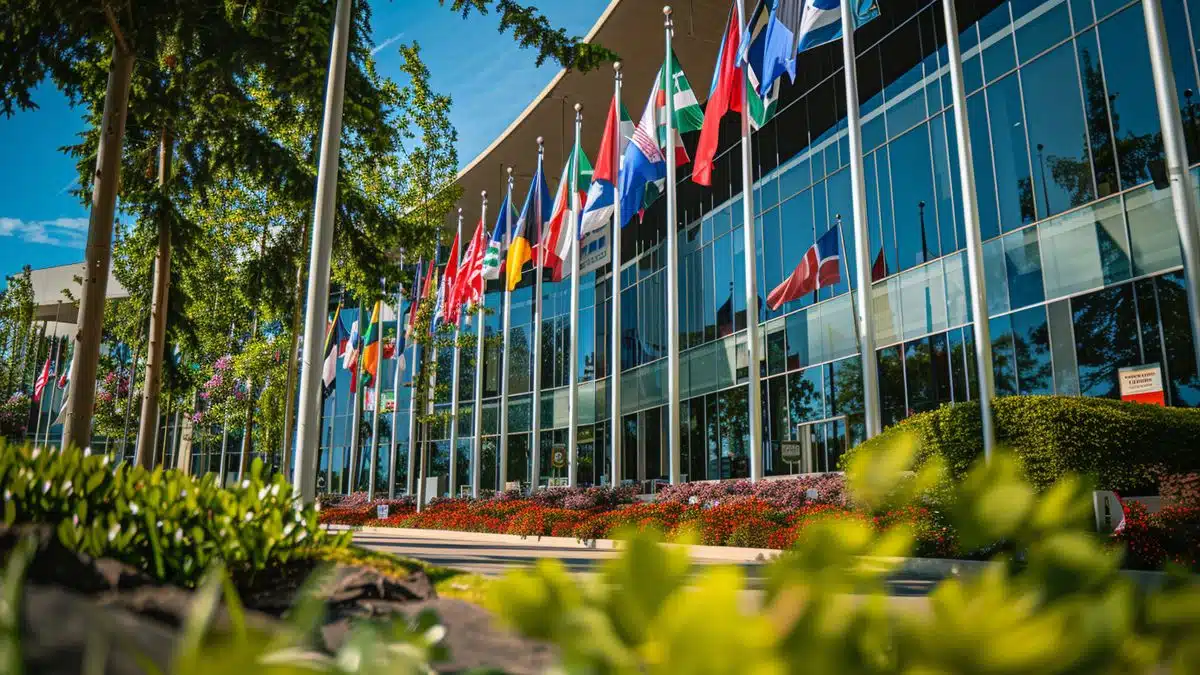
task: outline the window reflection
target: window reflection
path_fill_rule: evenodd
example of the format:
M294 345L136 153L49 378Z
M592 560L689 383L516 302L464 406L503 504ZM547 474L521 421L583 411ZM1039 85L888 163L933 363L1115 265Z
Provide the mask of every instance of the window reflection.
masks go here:
M1118 368L1139 364L1140 358L1137 335L1137 322L1131 285L1126 285L1105 289L1071 299L1081 393L1085 395L1115 398L1119 396L1117 373Z
M1089 139L1086 131L1080 94L1075 52L1071 44L1065 44L1025 66L1021 75L1024 92L1026 118L1028 122L1030 143L1034 152L1034 170L1037 181L1033 190L1037 194L1035 208L1040 218L1045 218L1094 199L1093 179L1089 156Z
M1152 179L1152 172L1162 161L1162 145L1142 9L1139 5L1135 5L1102 22L1098 28L1103 57L1103 69L1112 111L1112 127L1116 144L1119 170L1122 187L1128 188Z
M1013 332L1013 346L1016 359L1020 394L1054 394L1050 353L1050 346L1045 307L1039 306L1015 313L1011 316Z

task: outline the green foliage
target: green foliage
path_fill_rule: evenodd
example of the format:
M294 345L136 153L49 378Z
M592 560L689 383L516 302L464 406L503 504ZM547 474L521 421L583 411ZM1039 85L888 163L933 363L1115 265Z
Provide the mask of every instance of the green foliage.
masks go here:
M114 468L107 456L97 456L73 449L57 452L10 445L0 447L0 484L4 491L4 522L8 524L32 522L57 524L58 537L70 548L97 557L111 557L140 568L160 580L186 586L196 585L204 571L219 560L239 581L252 579L255 574L329 547L345 546L349 537L328 535L318 524L315 509L301 506L282 477L266 482L258 460L251 466L248 479L230 489L219 489L212 474L198 479L176 471L146 470L125 465Z
M30 373L35 366L34 359L26 357L34 335L33 315L34 305L30 266L26 265L21 272L8 278L6 286L0 293L0 356L0 398L7 399L13 394L24 389L24 382L30 381Z
M1153 486L1162 470L1178 474L1197 467L1196 449L1200 449L1200 411L1180 408L1168 408L1089 397L1039 396L1013 396L997 398L993 405L998 444L1013 451L1020 460L1027 480L1037 491L1045 490L1069 472L1094 478L1099 488L1125 491ZM944 463L952 479L961 480L982 454L979 404L970 402L949 405L910 417L843 456L842 467L850 466L856 454L880 446L892 446L909 434L919 443L917 466L923 466L935 458Z
M577 36L568 37L564 29L554 29L546 18L532 6L527 7L510 0L455 0L450 0L450 10L461 13L465 19L473 9L485 15L493 4L500 17L499 32L505 32L511 30L516 41L524 48L536 48L539 53L535 64L539 67L550 57L566 69L573 69L585 72L596 68L606 62L616 60L616 54L601 46L587 43ZM444 6L448 0L438 0Z
M543 559L535 569L511 573L492 587L492 605L506 621L526 635L555 642L562 651L564 673L693 673L986 674L993 675L1043 674L1146 673L1165 665L1175 673L1189 673L1200 658L1200 586L1194 578L1175 577L1160 589L1144 590L1118 571L1121 557L1081 525L1091 507L1084 481L1068 476L1040 492L1023 480L1015 457L1000 453L989 466L974 465L955 488L953 524L974 543L1011 540L1025 556L1020 566L1003 555L977 575L943 580L928 597L929 611L908 609L886 598L885 583L901 556L911 554L914 534L904 526L878 531L862 520L815 521L795 548L767 566L761 607L751 609L744 596L745 581L739 569L711 567L690 575L687 551L659 546L655 534L634 534L621 558L605 561L598 578L572 579L561 561ZM894 500L910 490L913 448L876 443L860 448L853 464L851 483Z

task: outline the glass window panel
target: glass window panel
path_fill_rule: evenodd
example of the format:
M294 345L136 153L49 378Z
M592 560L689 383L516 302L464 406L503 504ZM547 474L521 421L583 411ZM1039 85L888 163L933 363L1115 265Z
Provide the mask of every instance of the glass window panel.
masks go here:
M1026 104L1025 112L1029 127L1029 136L1035 159L1035 207L1040 217L1045 218L1094 199L1093 179L1074 48L1069 44L1065 44L1024 67L1021 75Z
M714 281L716 338L731 335L734 331L734 295L735 287L733 278L732 255L732 244L731 235L727 233L717 239L713 246L714 268Z
M1070 36L1072 31L1067 3L1062 1L1041 4L1030 14L1014 22L1018 55L1022 64L1045 50ZM1031 6L1039 3L1026 1L1025 6ZM1018 10L1014 3L1014 16Z
M1090 0L1070 0L1073 28L1078 31L1094 23L1095 18Z
M727 297L725 289L721 289L719 294L713 282L715 270L714 255L714 247L710 246L704 249L702 253L703 259L703 281L704 285L702 289L705 299L702 309L704 318L704 341L710 341L717 338L716 305L718 297Z
M732 215L728 205L716 211L713 216L714 228L714 238L719 237L729 231L732 226Z
M1098 291L1071 299L1074 332L1081 393L1085 395L1115 398L1119 396L1117 374L1118 368L1136 365L1141 361L1137 335L1138 331L1132 286L1127 284Z
M1142 353L1142 362L1147 363L1164 363L1159 327L1158 304L1155 298L1155 283L1153 278L1137 280L1134 284L1134 289L1137 305Z
M767 340L767 353L768 373L772 375L784 372L787 368L789 359L788 345L790 334L793 326L803 324L803 312L788 316L786 330L783 322L779 321L766 328ZM801 348L805 347L807 343L799 343ZM792 320L799 316L801 320Z
M861 358L856 357L840 360L825 367L831 372L827 380L828 385L826 393L829 416L850 415L860 414L863 410L861 375Z
M762 402L765 414L764 434L769 441L767 448L768 457L764 463L767 475L780 475L790 473L788 466L783 462L780 451L780 441L790 438L790 418L788 408L788 377L782 376L765 380L763 388L765 395Z
M898 256L898 272L922 263L937 255L938 243L936 215L932 207L935 197L933 190L932 163L927 126L921 126L891 143L889 147L892 165L892 181Z
M778 179L780 199L786 199L796 193L810 186L812 182L811 165L807 158L797 162L781 173ZM761 205L756 205L760 208L765 208Z
M965 237L961 229L961 220L957 192L954 188L958 180L957 161L951 164L947 139L954 136L947 136L947 132L954 134L953 120L944 115L940 115L929 123L932 143L933 171L935 198L931 211L936 210L936 218L939 227L940 253L945 254L958 250L965 242ZM946 121L951 122L948 129ZM957 154L956 144L953 152Z
M988 311L989 315L1004 313L1010 309L1007 276L1007 267L1004 251L1004 240L996 239L983 244L983 257Z
M826 182L827 200L827 216L817 213L814 219L816 237L820 237L839 223L843 224L837 236L839 240L839 249L842 249L842 273L836 283L818 289L818 300L825 300L848 291L848 280L854 277L856 269L856 261L852 253L855 249L853 221L853 211L849 173L849 169L844 169L829 177Z
M932 354L932 363L935 385L935 395L939 403L952 401L951 385L950 356L947 335L942 333L930 337L930 342Z
M994 159L1000 211L1000 222L1003 230L1011 230L1033 221L1034 217L1032 182L1029 165L1029 158L1018 79L1015 75L1011 75L987 88L988 108L993 146L991 150Z
M1189 163L1196 162L1200 155L1200 120L1196 93L1198 85L1188 26L1188 20L1182 0L1166 0L1162 3L1167 35L1167 39L1175 80L1176 91L1180 101ZM1193 11L1200 8L1193 4Z
M1158 189L1151 184L1128 193L1125 198L1133 256L1133 275L1140 276L1177 266L1182 263L1178 235L1170 190Z
M901 346L897 345L877 351L882 419L884 425L890 425L906 417L905 386Z
M1099 55L1099 47L1095 30L1090 30L1076 38L1086 121L1097 195L1103 197L1116 192L1119 186L1109 109Z
M1117 149L1118 163L1122 186L1126 188L1151 180L1152 169L1162 161L1162 143L1159 137L1160 129L1142 10L1140 5L1135 5L1102 22L1098 28L1103 57L1103 67L1112 109L1112 121Z
M1047 297L1059 297L1126 280L1130 274L1130 254L1124 226L1124 216L1119 199L1110 199L1042 223L1038 226Z
M1010 307L1017 308L1041 302L1044 298L1040 253L1036 228L1029 228L1003 238L1009 290Z
M899 340L901 335L900 308L900 281L898 277L892 277L884 282L873 285L872 290L872 299L875 336L878 343L886 343Z
M948 326L957 326L969 322L968 284L966 274L965 251L943 258L944 275L946 290L946 322Z
M783 268L785 277L789 275L815 241L814 236L813 198L815 191L825 192L822 183L791 198L781 205L781 217L783 244ZM789 311L811 303L814 295L810 294L784 305L783 310Z
M1014 395L1018 394L1016 362L1013 341L1011 314L990 319L989 329L993 350L993 367L995 392L997 396Z
M684 404L683 410L687 417L688 438L687 443L689 451L688 474L691 481L706 480L707 451L705 439L705 398L701 396L692 399Z
M933 375L931 347L928 338L922 338L905 344L905 373L909 406L908 412L913 413L925 411L936 407L936 387Z
M886 146L875 153L877 169L877 175L879 195L879 219L884 260L883 268L884 276L898 272L896 241L893 213L892 188L890 161L890 150Z
M1182 272L1174 272L1156 278L1156 290L1166 356L1166 374L1170 383L1170 405L1194 407L1200 406L1200 381L1198 377L1192 339L1192 332L1188 317L1186 290ZM1147 361L1155 361L1147 356Z
M1065 300L1048 304L1047 310L1053 368L1054 392L1060 395L1076 395L1080 393L1079 380L1075 355L1075 343L1072 325L1072 315L1069 301Z
M1024 395L1054 393L1049 334L1045 306L1037 306L1015 313L1011 316L1013 331L1013 342L1017 365L1020 393Z
M705 397L706 407L705 413L706 429L706 440L708 460L707 476L710 481L726 477L722 471L720 435L720 407L717 395L711 394Z
M1127 4L1129 0L1094 0L1096 16L1098 19L1102 19L1111 14L1117 9Z
M900 276L902 304L903 336L907 338L943 330L947 327L945 281L940 263L932 263L909 271Z
M730 235L733 252L733 269L732 273L733 291L733 330L742 330L746 328L746 304L747 300L745 260L745 232L740 228L735 228Z
M740 387L723 391L719 394L721 401L721 419L722 447L729 464L729 477L734 478L749 477L749 433L747 393L745 387Z
M791 414L791 421L790 428L794 429L799 424L824 418L824 404L822 390L822 375L823 367L815 367L792 373L787 376L788 386L788 398Z
M851 294L844 294L821 305L821 314L818 329L821 339L824 360L841 358L857 352L857 344L854 331L855 311Z
M985 94L981 92L967 98L967 107L972 154L978 199L981 237L985 240L995 237L1000 231L995 179L993 171L992 151Z
M800 253L784 250L780 228L780 209L773 209L765 214L763 218L763 245L762 249L764 282L763 291L764 296L781 283L783 278L782 256L786 255L791 259L794 255L797 260ZM783 312L768 310L765 301L762 305L765 318L780 316ZM788 268L789 274L792 268Z
M1013 40L1011 34L1005 34L993 40L986 41L986 45L983 51L983 68L985 77L989 82L993 81L1014 69L1016 65L1016 57ZM996 11L1003 11L1007 8L1003 6Z

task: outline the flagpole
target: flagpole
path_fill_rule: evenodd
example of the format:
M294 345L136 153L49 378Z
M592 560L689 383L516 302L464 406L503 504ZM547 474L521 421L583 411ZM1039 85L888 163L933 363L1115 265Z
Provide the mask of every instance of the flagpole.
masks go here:
M353 493L357 484L357 466L360 461L358 454L361 442L361 418L363 411L364 388L359 377L363 364L363 349L360 348L357 356L358 360L357 368L349 373L354 389L350 452L350 470L348 486L348 493ZM361 300L358 311L359 335L358 339L361 343L363 339L365 308ZM365 347L365 343L361 346Z
M370 446L370 472L368 480L368 497L372 502L375 498L376 484L376 475L378 468L378 441L381 400L381 379L383 359L382 326L382 306L377 304L381 311L378 321L376 340L378 359L376 363L376 373L373 378L374 399L374 405ZM386 280L382 280L382 290L386 292Z
M569 317L570 321L570 340L568 364L569 379L568 394L568 486L572 488L577 487L578 433L578 348L580 272L579 230L578 165L579 160L577 151L580 142L582 119L582 104L576 103L575 108L575 142L569 162L570 166L569 183L566 189L570 189L570 228L564 228L562 236L571 236L571 288Z
M506 490L508 462L508 431L509 385L508 369L510 356L510 330L512 291L508 289L508 283L504 282L505 288L502 327L502 349L499 375L501 390L501 398L499 411L499 449L498 490L502 492ZM508 209L506 213L505 234L505 251L512 244L512 216L513 168L507 168ZM539 407L536 403L532 405L535 416Z
M867 217L859 101L855 63L854 31L855 27L854 11L849 0L843 0L840 4L843 39L843 68L845 76L852 207L855 234L859 317L866 437L871 438L881 430L878 368L874 346L873 316L871 312L870 245Z
M1190 174L1177 90L1169 52L1161 0L1147 0L1142 3L1165 156L1184 269L1184 280L1190 325L1192 329L1194 354L1200 364L1200 228L1200 210L1195 183Z
M977 372L980 402L984 456L986 461L990 461L995 445L995 433L991 401L995 397L992 350L987 306L982 241L967 110L963 68L954 0L943 0L943 11L947 34L947 46L957 141L960 180L963 198L963 209L972 315L974 325Z
M610 391L611 402L610 437L611 449L610 482L614 489L620 487L622 439L623 435L621 409L621 291L620 274L621 252L621 202L619 173L620 169L620 138L613 143L614 163L617 173L614 177L614 207L610 246L611 250L611 274L610 278L612 315L611 320L612 327L610 360L611 364ZM620 129L622 73L622 64L618 60L614 65L614 103L617 119L618 130Z
M530 473L530 495L538 490L540 483L540 460L541 408L540 404L542 359L541 354L542 328L542 267L535 258L533 268L535 278L533 312L535 332L533 355L532 431ZM545 214L541 214L542 195L536 193L541 187L542 182L535 177L530 190L535 191L533 207L537 225L537 236L538 256L544 258L544 248L542 222ZM544 139L540 135L537 139L538 147L538 166L542 167L544 156Z
M480 285L477 307L477 330L476 363L473 420L473 429L475 435L471 468L471 496L476 499L480 497L481 484L483 432L482 427L482 398L484 363L485 314L484 291L486 287L486 281L481 272L479 281ZM486 233L488 199L486 189L481 194L482 201L480 227ZM507 414L506 409L502 414Z
M416 401L418 357L420 357L418 340L413 339L413 358L410 366L411 378L408 449L407 457L406 494L416 496L415 486L417 465L416 460L417 433L416 424ZM419 262L417 268L416 281L417 285L415 299L410 308L410 316L415 316L423 299L424 291L422 279L422 271L423 263ZM410 319L410 326L414 325Z
M680 483L681 477L680 433L679 346L678 315L678 263L676 185L676 168L674 87L672 82L665 81L672 76L668 67L664 66L663 74L665 98L666 146L665 150L667 211L666 215L667 257L666 267L667 297L667 338L668 348L667 379L668 401L668 423L669 480L672 485ZM666 65L672 63L673 20L671 7L666 5L663 9L665 20Z
M450 445L450 475L448 481L450 497L455 497L457 493L458 433L459 393L459 376L460 354L458 343L461 326L461 318L456 308L454 312L456 320L453 359L451 366L452 379L451 388ZM458 210L457 233L455 242L461 245L463 210L460 206ZM455 250L452 258L458 261L459 267L455 272L456 285L461 269L460 251ZM456 302L455 298L445 298L445 303ZM453 289L446 288L446 295L449 296Z
M754 195L750 110L745 74L738 85L742 92L741 129L742 192L744 246L747 330L749 423L750 435L750 479L754 482L764 477L764 446L763 442L760 373L759 317L757 287ZM737 0L739 31L746 30L746 17L743 0Z
M50 388L49 407L47 414L47 424L44 437L43 446L48 447L49 443L50 430L53 425L54 407L54 394L57 387L57 377L53 383L49 379L46 386ZM61 302L57 302L56 307L53 354L54 352L52 363L57 374L61 352L61 340L58 338L57 333L60 316Z
M401 379L401 362L403 358L403 352L397 349L394 355L395 362L393 382L393 409L391 415L391 430L389 442L389 458L388 473L389 477L388 494L388 499L395 499L395 495L397 468L397 430L399 402L398 392ZM401 318L403 302L403 283L398 283L396 298L396 344L398 348L402 343L401 337L403 328ZM403 256L399 265L403 268Z
M35 432L33 436L33 443L36 447L37 440L40 435L42 416L42 398L39 394L35 404L31 403L31 406L36 405L36 417ZM40 348L40 343L45 340L46 329L47 323L43 322L41 335L36 344L34 352L36 359L39 354ZM33 389L36 395L37 381L41 376L43 369L37 369L37 375L35 376ZM47 360L49 360L51 348L49 344L47 346ZM45 388L43 385L43 394Z
M297 460L293 465L292 485L304 503L311 504L315 499L315 482L317 454L320 436L318 413L321 392L323 319L327 312L339 159L352 0L338 0L332 37L316 194L309 260L307 303L305 313L303 358L301 364L300 397L296 450Z

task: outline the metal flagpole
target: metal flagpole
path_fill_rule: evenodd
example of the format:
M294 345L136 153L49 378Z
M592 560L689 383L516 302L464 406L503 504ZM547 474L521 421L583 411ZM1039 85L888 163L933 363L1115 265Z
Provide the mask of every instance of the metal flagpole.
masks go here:
M361 372L363 352L360 345L358 356L358 368L349 373L354 387L353 408L351 424L351 438L349 452L350 466L348 484L348 493L354 493L358 480L358 464L360 463L359 450L361 442L361 423L364 406L364 387L359 376ZM361 343L365 328L364 323L365 305L360 301L358 312L358 321L359 342ZM365 320L369 325L369 317Z
M373 414L370 447L371 454L369 463L370 471L368 482L368 499L374 501L376 488L376 476L378 468L378 444L380 411L382 406L381 393L381 379L383 359L382 354L383 350L382 317L380 315L376 342L379 355L373 385L375 402ZM386 291L386 280L382 285L384 293Z
M1190 324L1193 336L1192 344L1198 364L1200 362L1200 228L1200 204L1194 183L1189 172L1179 101L1166 36L1161 0L1147 0L1142 3L1144 15L1169 180L1184 266Z
M417 440L416 417L416 396L417 386L418 360L421 355L419 346L414 337L410 336L413 342L412 349L412 360L409 366L412 376L409 380L412 382L410 396L408 450L406 460L407 469L406 478L406 495L415 495L416 475L417 468L416 457ZM415 316L423 299L423 262L419 262L417 267L415 295L415 300L410 308L410 316Z
M473 498L479 498L481 487L482 455L483 434L482 425L482 398L484 363L484 339L485 335L484 292L487 282L480 273L480 289L477 309L478 315L477 326L476 364L473 418L473 428L475 435L471 468L471 493ZM487 191L482 191L481 225L486 236L487 209Z
M36 405L36 417L35 432L33 436L33 443L36 447L37 440L40 435L40 428L41 428L43 400L39 397L35 403L30 406ZM42 332L35 345L34 353L35 361L35 366L37 364L41 344L45 339L47 323L43 322ZM35 376L33 388L36 393L36 381L41 372L41 367L37 367L35 371L38 374ZM51 345L47 344L47 359L50 358Z
M858 308L861 349L866 436L870 439L880 431L878 368L874 347L873 317L871 312L870 247L867 219L860 114L855 62L854 30L855 24L852 2L844 0L840 3L843 39L843 68L845 76L850 169L853 204L852 212L855 233L858 297Z
M388 499L395 499L395 494L398 456L397 449L397 439L399 400L399 391L401 379L401 361L404 357L402 352L397 351L395 355L396 364L394 368L393 387L393 407L391 417L391 429L389 445L389 456L388 473L389 477L388 494ZM400 344L403 327L401 316L403 304L403 284L399 282L396 297L396 335L397 345ZM401 258L401 267L404 262ZM420 283L418 278L415 283Z
M569 416L568 433L568 487L577 487L578 475L578 368L578 326L580 279L579 221L580 207L578 193L578 150L580 142L582 119L582 104L576 103L575 142L571 155L567 189L570 190L570 216L569 229L560 236L571 236L571 283L569 311L570 329L570 342L568 364L569 379L568 394L568 412Z
M622 348L621 327L621 290L620 275L621 253L621 209L620 178L614 175L614 206L610 245L611 251L611 275L610 279L612 315L611 320L612 327L610 360L611 364L610 392L611 398L610 440L611 444L611 485L614 489L620 486L622 441L623 431L621 421L621 352ZM620 128L622 68L621 62L617 60L614 64L614 105L616 110L618 129ZM619 170L621 163L619 138L614 140L614 166Z
M453 359L451 366L451 372L452 378L451 389L450 444L450 474L448 480L449 490L451 499L457 495L458 487L457 483L458 449L459 378L460 352L458 341L461 325L461 317L457 307L454 311L456 320ZM462 219L462 208L458 208L457 235L455 240L461 249ZM459 267L455 272L455 278L456 284L462 268L459 249L453 252L453 258L459 262ZM445 292L444 303L456 302L455 298L449 297L453 289L447 288Z
M329 279L332 249L344 95L352 0L338 0L332 38L318 173L318 184L314 208L314 224L311 237L306 311L305 315L296 452L297 460L293 465L293 488L307 505L315 500L315 481L320 434L318 409L322 386L323 336L329 289Z
M47 386L50 390L48 411L47 416L47 423L45 431L43 446L48 447L49 443L50 430L53 425L55 412L54 407L54 394L57 387L56 378L47 382ZM54 370L54 375L57 375L61 353L62 342L57 335L61 306L61 301L56 304L56 313L54 335L53 355L52 362ZM36 447L37 440L35 436L34 443Z
M669 481L673 485L681 481L680 406L679 371L680 354L678 324L678 259L676 187L674 83L671 79L673 24L671 6L664 6L666 55L664 63L662 88L665 94L666 146L664 156L666 167L666 216L667 256L666 267L667 299L667 328L668 357L667 370L668 411L667 430L669 461Z
M994 397L994 380L990 331L987 306L982 241L979 222L978 199L976 191L962 61L954 0L943 0L943 11L947 35L947 42L957 146L965 232L967 240L967 256L971 306L974 325L977 373L979 388L984 452L985 460L990 460L995 447L995 434L991 401Z
M760 345L759 340L755 229L755 214L753 196L753 172L751 140L751 125L747 82L743 76L743 82L739 83L742 94L741 130L742 192L745 274L747 330L749 423L750 435L750 481L760 480L764 474L764 453L760 375ZM739 31L746 30L746 17L743 0L737 0Z
M532 414L532 439L530 443L530 494L537 491L540 483L541 459L540 447L541 431L541 379L542 303L542 268L536 258L533 267L535 282L534 291L533 314L535 332L533 353ZM542 195L534 194L533 205L534 213L537 224L537 239L540 257L542 244L542 222L544 214L541 213ZM540 135L537 139L538 147L538 166L542 167L544 156L544 139ZM540 190L542 181L537 180L536 176L530 189L534 191Z
M507 286L507 282L503 282L505 287L502 317L502 344L499 375L501 391L501 397L499 411L499 452L498 489L503 492L506 488L508 463L509 379L508 375L510 352L510 329L512 293ZM506 250L511 245L512 231L512 222L513 168L507 167L507 198L509 207L506 212L505 235ZM538 407L535 402L532 407L536 416Z

